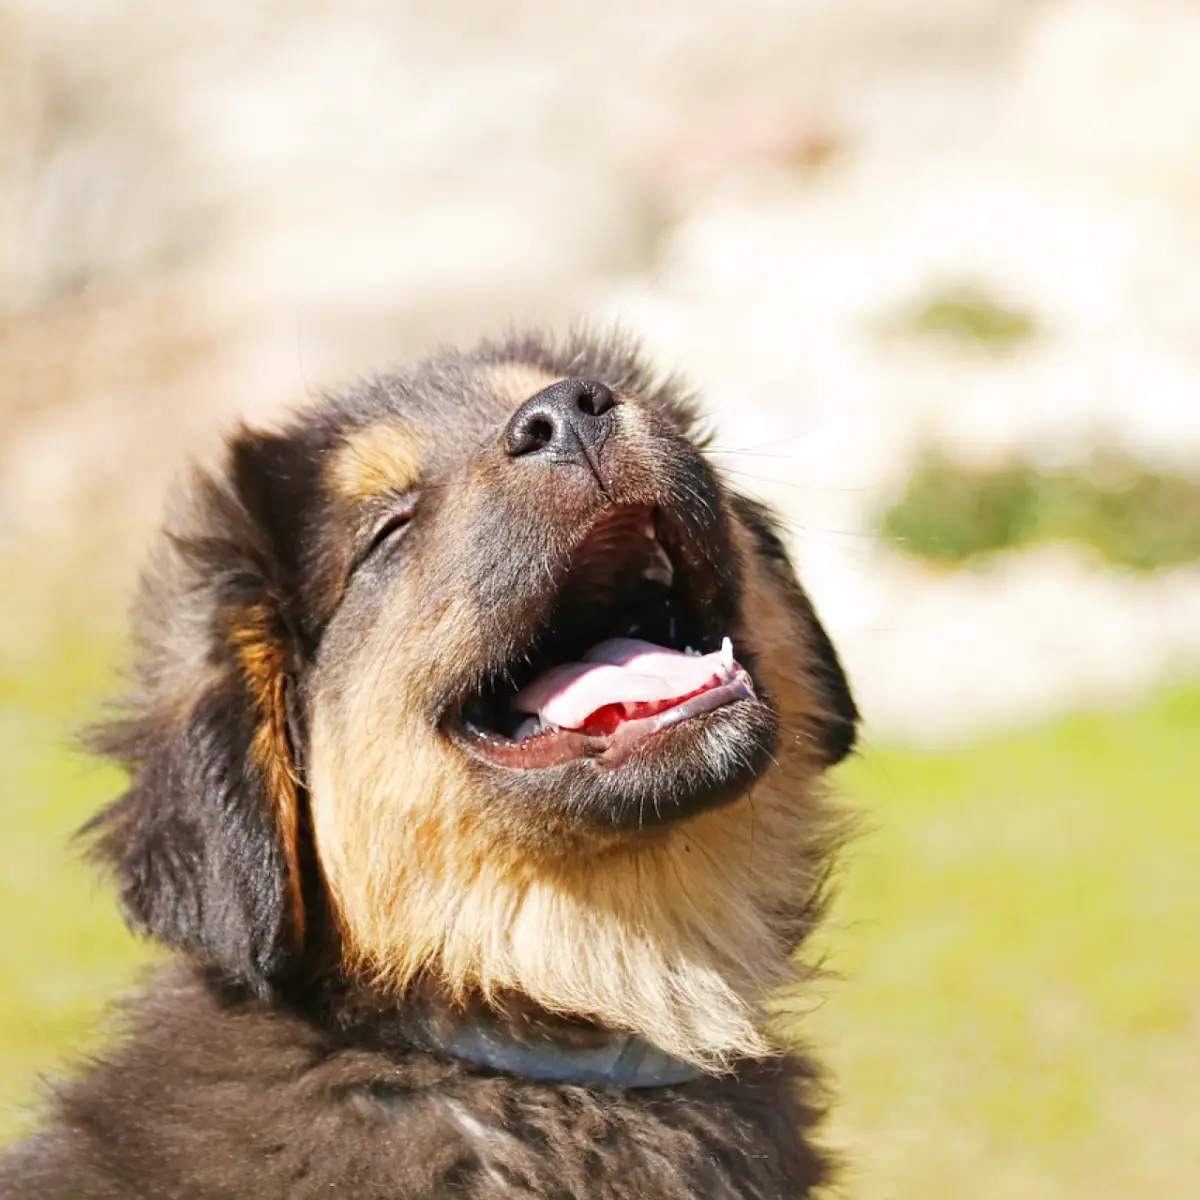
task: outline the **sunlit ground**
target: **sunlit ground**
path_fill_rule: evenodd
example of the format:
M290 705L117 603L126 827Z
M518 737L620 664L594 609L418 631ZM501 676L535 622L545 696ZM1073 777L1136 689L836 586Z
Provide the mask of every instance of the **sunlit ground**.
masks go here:
M821 985L823 1001L804 1026L837 1076L840 1098L830 1135L849 1160L846 1193L869 1200L895 1198L1184 1197L1200 1192L1200 687L1175 689L1136 711L1077 717L940 756L868 745L839 780L869 826L849 855L840 901L823 947L842 977ZM69 831L118 785L117 774L66 752L63 735L112 684L103 667L113 651L86 643L23 678L0 680L0 755L6 773L0 849L0 974L0 1132L11 1134L27 1123L41 1072L53 1071L100 1036L104 1002L132 979L146 954L121 930L110 896L64 847Z
M852 1161L853 1194L865 1197L1180 1197L1200 1194L1200 688L1176 689L1136 712L1080 716L942 756L870 748L844 772L842 783L874 828L852 854L828 948L842 973L811 1025L840 1082L836 1136Z

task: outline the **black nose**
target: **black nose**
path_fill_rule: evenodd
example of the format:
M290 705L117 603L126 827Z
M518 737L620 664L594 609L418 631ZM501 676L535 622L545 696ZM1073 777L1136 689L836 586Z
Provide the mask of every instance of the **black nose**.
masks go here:
M513 458L536 455L542 456L549 462L589 462L593 454L599 451L610 432L612 419L610 412L618 402L610 389L598 382L579 379L568 379L559 381L530 398L515 413L506 427L503 437L506 453Z

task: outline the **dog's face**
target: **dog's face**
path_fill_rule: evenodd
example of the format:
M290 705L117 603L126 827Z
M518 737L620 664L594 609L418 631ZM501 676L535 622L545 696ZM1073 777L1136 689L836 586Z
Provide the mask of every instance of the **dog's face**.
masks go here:
M343 967L395 990L433 973L456 994L517 992L551 1008L641 1029L663 1046L701 1061L760 1048L746 1011L769 956L785 960L813 891L820 846L810 780L851 746L855 715L835 654L796 582L767 514L724 486L693 440L694 416L674 386L657 384L618 343L579 343L561 350L528 341L435 361L316 406L280 433L244 433L232 445L227 478L205 481L144 595L139 622L153 625L143 666L145 715L116 739L136 771L132 790L104 820L104 849L121 864L125 904L137 922L261 981L280 978L305 953L305 912L316 896L332 910Z
M330 793L355 787L405 800L404 793L423 793L420 803L462 792L471 817L490 826L494 836L566 851L584 834L639 830L675 821L742 793L766 766L778 736L778 708L755 674L753 634L743 625L741 558L733 514L714 475L670 410L596 380L562 379L533 368L505 365L466 372L452 395L418 396L345 433L326 470L339 561L347 563L339 601L323 632L309 687L316 770L327 773ZM720 662L725 638L736 658Z

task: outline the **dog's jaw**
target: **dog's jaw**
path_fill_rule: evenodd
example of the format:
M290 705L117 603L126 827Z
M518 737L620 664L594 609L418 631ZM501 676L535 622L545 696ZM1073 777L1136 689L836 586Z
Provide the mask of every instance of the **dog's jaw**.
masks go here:
M549 569L532 615L482 674L441 710L438 720L444 735L471 758L482 792L510 797L512 805L552 819L555 807L591 827L637 829L668 824L738 798L765 768L776 745L779 721L771 698L755 683L753 650L739 629L739 568L724 521L711 515L699 526L664 507L608 503L584 527L585 535ZM719 492L713 491L708 514L723 514Z

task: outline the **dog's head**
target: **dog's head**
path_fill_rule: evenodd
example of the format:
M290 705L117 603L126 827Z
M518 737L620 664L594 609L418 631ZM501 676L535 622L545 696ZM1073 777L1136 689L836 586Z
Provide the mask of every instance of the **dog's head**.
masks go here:
M134 925L217 963L262 990L286 986L313 954L315 909L327 914L341 972L397 993L421 976L460 996L517 994L545 1007L640 1031L665 1049L708 1064L765 1049L755 1006L784 973L817 894L827 836L814 778L850 750L857 716L835 654L795 578L768 512L725 486L694 441L695 416L677 385L656 381L621 342L581 339L561 348L531 338L430 361L311 407L281 431L237 434L222 473L201 476L179 503L134 615L140 645L138 710L105 743L132 771L131 789L96 822L101 854L115 863L125 909Z

